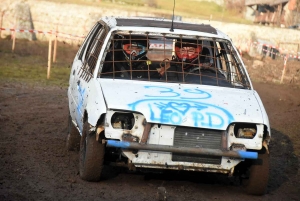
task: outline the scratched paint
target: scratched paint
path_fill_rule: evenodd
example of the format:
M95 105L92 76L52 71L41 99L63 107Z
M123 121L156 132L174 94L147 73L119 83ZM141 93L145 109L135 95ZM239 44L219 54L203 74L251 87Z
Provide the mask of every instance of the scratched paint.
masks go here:
M144 92L147 94L151 94L153 95L145 95L143 99L138 100L128 105L131 110L138 111L142 108L148 108L150 115L150 120L154 122L158 122L166 124L181 125L187 121L192 121L195 127L220 128L231 123L234 119L231 113L221 107L211 104L207 103L212 96L208 92L198 89L186 89L179 91L177 91L171 88L159 86L144 86L145 90L151 89L151 93ZM153 89L156 89L156 93L153 94ZM200 100L206 100L205 102Z

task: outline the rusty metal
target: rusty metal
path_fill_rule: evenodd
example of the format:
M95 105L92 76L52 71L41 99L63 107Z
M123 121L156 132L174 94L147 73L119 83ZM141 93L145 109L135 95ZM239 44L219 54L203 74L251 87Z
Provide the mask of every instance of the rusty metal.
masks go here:
M104 131L104 126L103 125L99 125L96 130L96 141L99 141L99 136L102 131Z
M136 171L136 167L135 166L132 162L133 161L128 160L128 164L127 165L129 170L132 171Z
M226 131L223 131L222 134L222 140L221 138L222 142L222 148L223 150L227 150L227 142L228 144L227 139L227 135Z
M142 145L143 144L147 144L146 143L148 139L149 134L152 126L152 124L148 123L146 123L143 133L141 140ZM145 119L144 122L146 122Z
M246 148L244 144L238 144L234 143L230 146L230 150L235 151L242 150L246 151Z
M268 155L269 153L268 144L267 140L264 140L263 143L263 148L264 146L267 152Z
M131 142L139 142L139 137L131 135L132 134L124 133L122 136L122 141Z
M128 168L128 170L132 171L136 171L136 167L135 166L132 162L133 161L128 160L128 163L124 162L125 161L115 162L111 162L110 161L109 166L121 167Z
M231 177L232 177L234 173L235 167L232 167L230 170L230 171L228 176Z
M258 158L258 154L257 152L237 151L227 151L218 149L198 148L181 147L165 145L147 144L134 143L111 140L107 140L106 143L107 143L106 147L116 147L125 149L144 150L158 151L165 152L177 153L188 154L198 155L215 156L219 156L237 158L243 158L256 159Z

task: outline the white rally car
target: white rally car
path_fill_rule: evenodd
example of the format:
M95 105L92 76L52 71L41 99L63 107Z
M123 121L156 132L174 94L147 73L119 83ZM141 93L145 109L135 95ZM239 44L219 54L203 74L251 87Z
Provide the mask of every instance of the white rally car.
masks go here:
M251 194L264 194L267 186L269 170L269 153L268 146L271 134L268 117L261 100L251 83L244 64L230 38L219 30L204 24L192 24L162 19L105 17L98 21L89 33L74 59L70 75L68 92L69 106L69 129L67 144L69 150L75 149L80 143L80 178L89 181L99 181L104 164L125 166L132 170L159 169L213 172L240 176L246 181L247 191Z

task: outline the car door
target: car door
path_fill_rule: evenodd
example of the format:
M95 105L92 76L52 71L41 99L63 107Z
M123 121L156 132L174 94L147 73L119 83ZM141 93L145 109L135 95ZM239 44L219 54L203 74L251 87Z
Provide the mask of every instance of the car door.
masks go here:
M68 96L69 94L69 104L70 114L72 118L76 123L80 131L82 131L83 125L84 112L86 105L86 100L88 96L87 88L90 81L93 77L99 54L104 40L108 30L102 23L98 22L92 29L81 47L78 52L73 62L72 69L70 74L69 89Z

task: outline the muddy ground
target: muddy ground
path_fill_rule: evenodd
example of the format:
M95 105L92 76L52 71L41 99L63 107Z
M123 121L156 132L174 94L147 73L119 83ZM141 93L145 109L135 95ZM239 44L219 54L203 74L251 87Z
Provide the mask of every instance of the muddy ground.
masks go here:
M245 194L244 187L235 179L222 175L209 173L179 172L168 172L163 174L141 173L128 172L122 169L105 167L105 176L102 181L95 183L83 181L79 178L78 167L78 151L70 152L66 150L67 122L68 112L67 87L42 87L13 82L0 82L0 200L105 200L139 201L144 200L157 200L158 187L166 187L168 200L178 201L183 200L273 200L300 200L300 140L299 136L300 128L300 89L299 80L289 81L300 67L298 62L294 62L293 73L287 72L287 77L284 84L279 84L281 74L266 72L267 68L278 71L282 70L283 61L262 61L266 68L253 66L255 60L244 58L251 76L255 81L254 86L260 95L268 113L272 129L272 137L270 145L271 159L270 176L267 194L263 196L253 196Z

